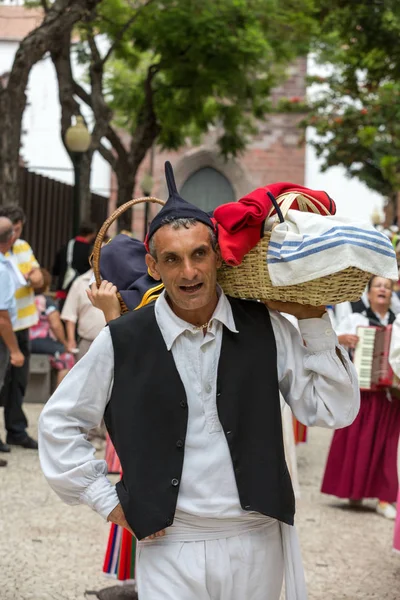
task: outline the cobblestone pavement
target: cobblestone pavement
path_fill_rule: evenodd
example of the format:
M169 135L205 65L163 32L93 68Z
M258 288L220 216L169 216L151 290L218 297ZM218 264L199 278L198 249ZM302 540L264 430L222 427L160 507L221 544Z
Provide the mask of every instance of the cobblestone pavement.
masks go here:
M0 469L0 600L84 600L84 590L95 590L114 585L114 581L104 577L101 572L109 526L85 506L65 506L49 488L41 473L36 452L13 447L7 468ZM400 600L400 557L391 552L393 524L375 514L371 504L360 510L349 510L343 502L319 495L319 486L331 435L328 430L316 429L311 431L309 442L299 449L299 472L302 496L298 504L297 522L303 553L310 600ZM31 426L30 433L36 435L36 422L42 406L29 404L26 408ZM0 427L0 435L4 440L4 433Z

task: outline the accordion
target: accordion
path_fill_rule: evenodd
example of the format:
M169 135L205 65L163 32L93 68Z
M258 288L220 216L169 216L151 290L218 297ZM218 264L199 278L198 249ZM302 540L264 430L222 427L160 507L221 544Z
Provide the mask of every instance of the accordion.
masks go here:
M362 390L378 390L384 388L400 388L400 382L394 373L389 363L389 354L392 331L392 325L385 327L363 326L357 327L357 334L359 341L353 355L353 361L358 375L360 388Z

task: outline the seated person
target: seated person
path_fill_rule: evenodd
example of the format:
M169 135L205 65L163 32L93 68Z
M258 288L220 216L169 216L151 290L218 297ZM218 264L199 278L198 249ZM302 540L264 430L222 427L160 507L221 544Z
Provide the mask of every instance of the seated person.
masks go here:
M67 342L64 327L61 321L59 312L56 304L49 294L49 288L51 280L51 276L49 272L44 269L41 269L43 276L43 287L36 289L35 302L39 316L39 320L37 324L30 329L31 350L33 354L45 354L49 355L50 363L53 369L57 370L57 387L62 380L75 363L75 359Z

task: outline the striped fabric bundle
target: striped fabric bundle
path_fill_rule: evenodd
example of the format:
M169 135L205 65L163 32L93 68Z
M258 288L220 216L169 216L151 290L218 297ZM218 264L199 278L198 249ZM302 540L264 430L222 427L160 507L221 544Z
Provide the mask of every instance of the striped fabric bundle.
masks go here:
M122 581L131 580L135 580L136 540L129 531L120 526L113 523L111 526L103 568L103 572Z
M292 210L288 210L285 222L277 225L272 231L267 254L267 263L272 286L288 286L310 281L342 271L351 266L365 272L394 280L398 280L398 273L396 257L390 240L368 223L354 223L352 220L335 216L324 216Z

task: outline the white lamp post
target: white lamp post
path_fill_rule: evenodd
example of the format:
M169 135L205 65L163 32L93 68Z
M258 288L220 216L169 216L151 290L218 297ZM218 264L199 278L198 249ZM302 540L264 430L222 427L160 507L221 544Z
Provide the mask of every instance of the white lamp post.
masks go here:
M65 144L70 154L74 169L74 192L73 215L73 237L75 237L78 233L80 222L80 211L81 197L80 186L81 166L82 154L86 152L89 148L91 143L91 136L85 124L82 116L77 116L75 124L68 128L65 135Z

